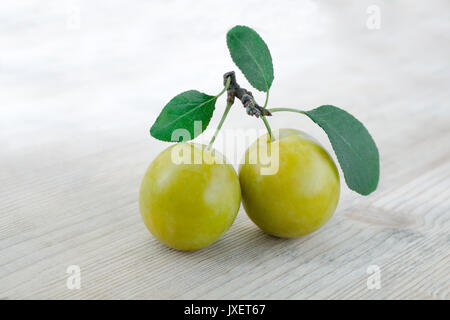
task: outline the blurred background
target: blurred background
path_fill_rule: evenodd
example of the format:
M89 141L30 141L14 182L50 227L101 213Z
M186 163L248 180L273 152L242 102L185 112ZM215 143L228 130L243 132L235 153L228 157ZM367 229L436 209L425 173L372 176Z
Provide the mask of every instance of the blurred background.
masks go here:
M438 103L447 92L449 82L450 24L450 7L447 1L272 1L157 1L134 1L126 5L121 1L70 1L24 1L1 4L0 83L0 97L1 157L4 164L25 161L23 168L46 163L56 165L85 153L109 150L118 154L132 152L135 160L149 161L148 149L161 149L167 146L150 138L148 130L162 108L174 95L189 89L196 89L209 94L218 93L222 87L222 74L231 70L237 70L238 82L248 88L252 88L230 60L225 40L226 31L238 23L253 27L266 41L271 51L275 73L270 102L270 106L313 107L330 103L354 113L377 138L379 129L366 118L384 118L384 130L395 126L396 118L409 116L404 112L425 112L438 114L449 106ZM262 122L245 116L244 110L236 103L224 127L263 127ZM300 116L279 115L271 119L272 127L297 127L315 131L316 127ZM223 98L217 105L211 128L217 124L224 106ZM410 106L400 114L395 113L403 102ZM379 10L379 24L374 21ZM263 103L263 94L256 96Z
M222 74L235 69L240 86L252 88L230 59L225 39L226 32L236 24L253 27L267 43L272 55L275 75L269 103L270 107L311 108L330 103L345 109L364 123L378 144L381 157L381 177L379 191L364 200L342 185L342 201L331 227L342 219L365 220L364 215L342 214L362 201L375 201L424 172L427 166L448 162L450 137L450 2L445 0L423 1L400 0L296 1L117 1L57 0L51 1L1 1L0 6L0 264L0 297L186 297L185 277L176 278L181 287L166 288L170 275L158 270L156 285L139 289L153 254L165 252L148 233L140 220L137 198L140 181L149 163L168 145L149 136L149 129L164 105L175 95L185 90L196 89L209 94L217 94L222 88ZM331 147L324 133L304 116L279 113L269 119L272 128L291 127L309 132L331 152ZM65 266L71 263L80 264L91 271L83 293L68 291L64 288ZM262 121L248 117L238 101L225 122L224 129L264 128ZM245 261L229 260L230 251L224 250L221 273L236 268ZM242 209L231 233L253 228ZM219 275L204 269L194 281L200 287ZM217 102L210 128L216 127L225 105L224 96ZM114 271L128 273L127 281L115 282L106 264ZM195 263L171 251L170 262L182 260L195 270ZM197 297L220 298L218 292L199 289ZM272 297L288 297L262 286ZM264 95L252 89L258 101L263 102ZM252 295L234 296L232 289L226 297L248 297ZM208 258L220 251L205 251ZM255 244L254 250L265 249Z

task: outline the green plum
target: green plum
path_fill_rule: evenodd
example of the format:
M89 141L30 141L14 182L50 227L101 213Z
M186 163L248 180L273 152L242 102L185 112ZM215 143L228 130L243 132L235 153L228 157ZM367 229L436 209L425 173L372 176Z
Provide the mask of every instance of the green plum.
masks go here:
M166 149L151 163L146 172L141 185L139 199L141 215L149 231L161 242L173 248L181 250L195 250L203 248L218 240L229 228L235 219L240 206L241 194L238 176L232 166L226 162L223 156L217 152L209 150L203 145L188 143L178 143Z
M340 193L340 184L339 173L333 160L324 148L310 136L303 132L292 129L282 129L274 132L275 139L271 142L267 134L260 137L247 149L244 159L239 168L239 179L241 184L243 205L250 219L262 230L272 235L284 238L293 238L309 234L317 230L331 218L337 206ZM279 169L263 173L267 165L259 156L253 163L248 159L252 159L252 152L269 149L271 158L276 160Z

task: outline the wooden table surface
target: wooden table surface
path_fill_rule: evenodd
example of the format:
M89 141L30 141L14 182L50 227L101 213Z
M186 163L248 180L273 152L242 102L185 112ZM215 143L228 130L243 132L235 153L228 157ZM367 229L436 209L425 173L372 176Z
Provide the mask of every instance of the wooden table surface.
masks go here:
M450 89L450 6L448 1L278 1L258 9L258 1L197 2L135 1L126 5L120 1L97 2L95 1L2 2L0 6L0 244L0 299L192 299L391 299L449 299L450 282ZM334 217L316 233L289 241L267 236L251 223L242 207L234 224L220 240L204 250L186 253L167 248L152 237L141 220L137 200L140 181L148 165L168 144L152 139L147 132L164 104L181 90L196 89L213 95L221 90L222 73L235 69L225 45L225 32L236 23L254 27L267 42L273 56L275 75L270 102L271 107L298 107L334 104L352 113L366 125L380 148L381 176L378 190L366 198L350 191L342 180L342 196ZM292 127L309 132L331 151L326 135L305 117L280 113L269 119L273 128ZM238 104L234 105L223 131L264 127L261 121L246 116L243 108ZM67 289L68 266L80 266L81 289ZM367 24L372 4L380 10L380 29L371 29ZM368 288L369 271L374 265L379 267L380 288ZM225 99L219 101L210 128L218 123ZM238 73L238 83L249 88L242 74Z

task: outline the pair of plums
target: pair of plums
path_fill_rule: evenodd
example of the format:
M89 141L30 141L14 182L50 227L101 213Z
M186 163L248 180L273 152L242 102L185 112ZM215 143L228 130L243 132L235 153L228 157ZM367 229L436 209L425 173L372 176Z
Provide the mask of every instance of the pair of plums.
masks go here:
M181 250L195 250L203 248L218 240L232 225L240 208L241 196L246 213L255 224L268 234L283 238L294 238L314 232L329 220L337 207L340 191L339 173L333 160L324 148L304 132L291 129L282 129L274 133L278 138L272 141L267 134L260 137L248 148L239 169L239 177L231 165L226 163L222 155L202 145L191 143L178 143L164 150L149 166L142 181L139 199L141 215L149 231L161 242L173 248ZM269 150L277 150L277 169L266 173L267 165L259 156L252 160L252 151L257 151L262 148ZM181 161L186 154L193 161ZM199 163L194 160L202 159Z

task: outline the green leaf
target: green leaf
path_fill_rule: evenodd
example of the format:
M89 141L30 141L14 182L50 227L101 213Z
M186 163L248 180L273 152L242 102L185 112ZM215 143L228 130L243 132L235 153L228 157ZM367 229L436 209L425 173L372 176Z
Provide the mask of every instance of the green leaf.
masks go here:
M368 131L363 124L350 114L341 109L331 105L324 105L312 110L303 112L322 128L328 136L344 174L345 180L349 188L363 195L367 195L374 191L377 187L379 179L379 154L375 143Z
M212 116L214 110L217 97L208 95L195 90L191 90L182 93L174 97L163 109L150 130L150 134L157 139L164 141L185 141L193 139L203 132L208 125ZM189 135L182 138L176 131L174 140L172 136L177 129L185 129L185 133ZM202 121L197 123L195 121Z
M253 87L261 91L267 92L270 88L274 78L272 60L270 52L266 44L256 31L246 26L236 26L227 32L227 44L232 58L234 62L239 68Z

